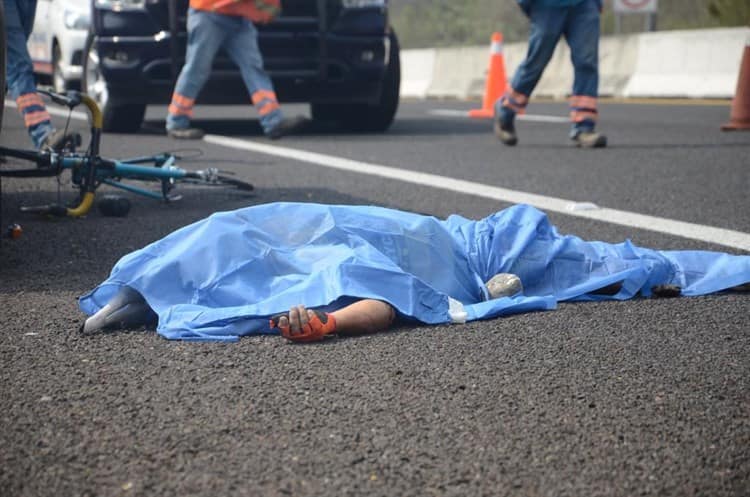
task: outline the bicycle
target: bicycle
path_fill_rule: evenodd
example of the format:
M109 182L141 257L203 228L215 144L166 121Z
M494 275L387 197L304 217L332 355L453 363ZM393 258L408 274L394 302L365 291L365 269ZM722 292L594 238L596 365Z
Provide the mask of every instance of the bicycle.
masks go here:
M81 144L68 139L62 150L33 151L0 146L0 155L34 163L37 167L22 169L0 169L0 177L39 177L60 176L65 170L71 170L72 182L80 191L77 205L69 207L58 204L20 207L22 211L61 217L79 217L88 213L93 205L97 188L103 184L154 199L170 202L182 198L171 193L177 183L188 183L201 185L234 187L242 191L253 191L252 184L227 176L216 168L192 171L176 166L177 157L173 152L119 160L106 158L99 155L99 150L103 123L101 111L95 101L86 94L72 90L62 94L51 91L39 90L57 104L65 106L71 111L82 104L88 109L91 124L89 145L85 153L77 153L74 148ZM128 199L118 197L108 204L100 204L100 208L105 215L126 216L130 206ZM160 192L155 192L124 181L160 182Z

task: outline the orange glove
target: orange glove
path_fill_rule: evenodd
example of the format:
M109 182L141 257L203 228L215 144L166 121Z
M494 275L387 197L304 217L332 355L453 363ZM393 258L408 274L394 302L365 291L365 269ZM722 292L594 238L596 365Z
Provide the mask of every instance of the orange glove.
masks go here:
M269 324L271 328L279 328L283 337L296 342L310 342L322 340L326 336L336 333L336 322L335 317L331 314L313 310L314 316L297 332L292 332L287 313L277 315L272 317ZM281 317L287 317L287 326L281 326L279 324Z

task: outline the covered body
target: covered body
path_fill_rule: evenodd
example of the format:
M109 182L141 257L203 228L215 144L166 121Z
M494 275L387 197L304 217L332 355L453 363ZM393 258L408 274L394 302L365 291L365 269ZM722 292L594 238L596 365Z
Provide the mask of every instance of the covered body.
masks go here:
M558 301L625 299L641 294L648 296L653 285L676 284L688 296L712 293L750 281L750 256L736 256L717 252L649 250L626 243L586 242L575 236L560 235L541 211L526 205L513 206L476 222L456 215L443 219L373 206L339 206L299 203L273 203L219 213L183 228L150 245L124 256L114 267L108 279L78 301L82 310L91 316L102 307L125 285L140 292L159 317L157 332L170 339L233 340L242 335L277 332L268 327L268 317L298 304L330 311L366 297L389 302L401 315L431 324L490 318L511 313L554 308ZM514 273L522 279L524 294L489 301L484 283L497 273ZM615 283L623 283L615 295L591 295L593 291Z

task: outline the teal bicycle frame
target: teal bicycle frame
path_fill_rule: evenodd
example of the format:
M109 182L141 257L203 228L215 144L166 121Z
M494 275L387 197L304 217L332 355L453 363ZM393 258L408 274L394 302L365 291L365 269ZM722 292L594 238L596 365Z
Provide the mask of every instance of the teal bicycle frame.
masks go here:
M169 154L160 154L153 156L148 156L117 160L99 159L93 167L90 163L88 157L62 156L58 158L61 170L69 169L73 171L73 183L79 186L83 186L86 180L88 169L94 167L94 180L97 184L101 183L130 192L158 200L170 200L168 193L175 181L186 179L193 179L210 182L218 178L218 169L208 169L204 171L187 171L175 165L176 157ZM159 193L126 183L120 179L138 180L145 181L154 180L162 182L162 191ZM52 167L55 167L53 158Z
M211 185L230 185L242 190L248 191L254 189L251 184L221 175L217 168L211 168L195 171L188 171L175 165L177 157L168 153L118 160L103 158L99 154L102 124L102 114L94 100L84 94L72 91L64 95L44 91L54 101L71 109L82 103L88 108L91 118L91 139L87 153L47 151L40 152L0 147L0 154L37 163L35 169L0 170L0 176L13 177L32 177L57 176L67 169L72 172L72 182L81 190L80 201L76 207L67 207L55 204L31 207L22 207L22 211L52 215L77 217L85 215L92 207L96 188L101 184L107 185L154 199L167 201L176 200L179 196L170 196L170 192L177 181L188 180ZM156 181L161 183L161 189L159 193L123 182L123 180Z

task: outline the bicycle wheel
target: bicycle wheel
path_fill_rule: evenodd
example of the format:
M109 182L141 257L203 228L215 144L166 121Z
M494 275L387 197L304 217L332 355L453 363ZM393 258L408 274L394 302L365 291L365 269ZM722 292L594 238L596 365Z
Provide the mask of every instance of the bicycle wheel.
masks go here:
M242 191L254 191L254 186L250 183L237 179L226 174L222 174L219 172L206 175L205 173L200 172L190 174L185 178L179 181L181 182L196 185L218 187L233 187Z

